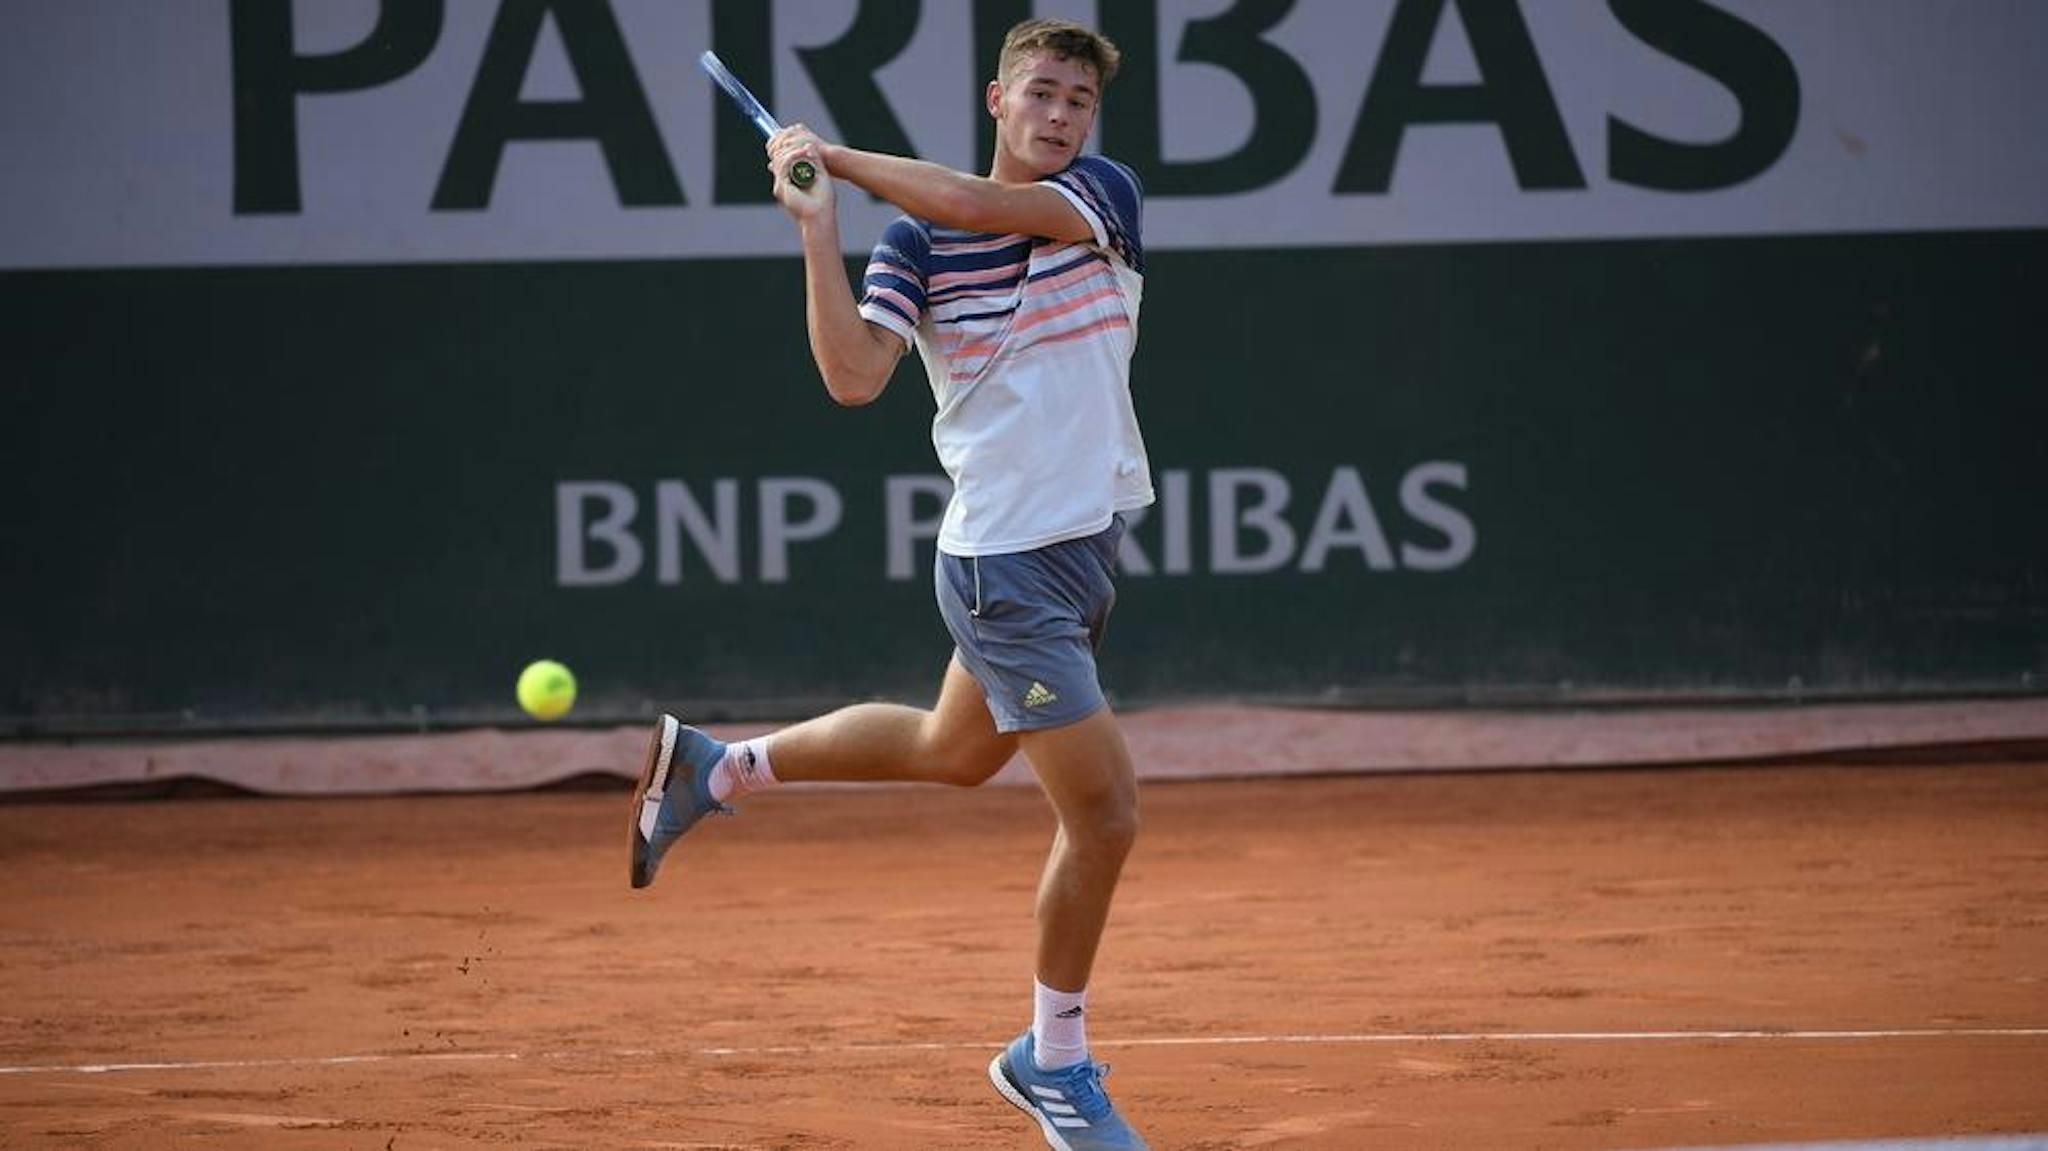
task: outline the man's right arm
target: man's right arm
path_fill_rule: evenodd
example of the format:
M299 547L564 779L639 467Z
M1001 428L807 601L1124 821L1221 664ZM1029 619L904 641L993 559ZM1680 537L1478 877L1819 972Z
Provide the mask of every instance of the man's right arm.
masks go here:
M840 245L834 182L820 159L810 157L819 170L815 184L801 190L788 183L787 167L804 153L793 151L774 157L775 194L799 226L805 266L807 332L813 356L828 394L836 402L851 407L871 402L883 392L905 348L904 340L893 332L860 316Z
M900 336L860 316L844 262L835 213L829 212L800 220L806 275L806 317L812 353L827 391L835 402L852 407L869 403L881 395L906 347ZM831 179L821 171L818 182Z

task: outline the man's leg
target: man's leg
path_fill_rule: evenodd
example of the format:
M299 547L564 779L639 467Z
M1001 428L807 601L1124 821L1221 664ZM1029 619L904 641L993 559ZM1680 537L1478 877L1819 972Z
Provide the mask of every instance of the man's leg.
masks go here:
M1071 996L1075 1026L1068 1030L1066 1047L1077 1060L1085 1055L1078 997L1085 992L1121 870L1138 832L1138 805L1135 773L1119 725L1106 705L1075 724L1024 734L1021 745L1056 813L1059 824L1039 888L1037 906L1039 930L1036 967L1039 985L1053 994Z
M1017 736L998 733L979 686L956 658L949 666L933 710L878 704L856 705L795 726L769 737L725 745L663 714L656 723L634 797L629 840L631 887L650 885L668 849L707 815L729 810L726 799L792 780L856 782L902 781L976 786L997 772L1017 750Z
M955 657L948 665L936 705L930 710L880 703L855 705L780 731L769 737L768 752L778 781L885 782L924 782L969 787L983 783L1011 759L1018 747L1018 736L998 732L980 686Z
M989 1076L999 1094L1038 1121L1052 1146L1099 1151L1144 1151L1144 1140L1115 1109L1101 1085L1100 1067L1088 1058L1083 1024L1085 992L1122 866L1135 840L1138 822L1135 776L1121 731L1106 705L1075 724L1023 734L1021 745L1060 821L1038 894L1038 975L1033 1026L990 1061Z

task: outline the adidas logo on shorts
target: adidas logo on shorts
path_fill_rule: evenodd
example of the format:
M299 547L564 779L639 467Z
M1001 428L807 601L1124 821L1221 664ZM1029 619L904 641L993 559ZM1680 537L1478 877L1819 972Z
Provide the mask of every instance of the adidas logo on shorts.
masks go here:
M1042 708L1057 702L1059 697L1052 691L1040 682L1034 681L1022 699L1022 705L1027 708Z

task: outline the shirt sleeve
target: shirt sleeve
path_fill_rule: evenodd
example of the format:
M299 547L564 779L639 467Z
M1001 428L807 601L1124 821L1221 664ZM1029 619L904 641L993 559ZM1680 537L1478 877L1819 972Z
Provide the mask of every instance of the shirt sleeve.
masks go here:
M1101 155L1082 156L1064 170L1045 180L1065 195L1086 218L1094 232L1097 245L1115 253L1134 270L1143 273L1142 217L1143 187L1135 173L1125 165Z
M873 249L863 277L863 290L859 310L861 317L895 332L908 345L914 343L915 332L926 307L927 275L931 239L927 227L905 215L890 223Z

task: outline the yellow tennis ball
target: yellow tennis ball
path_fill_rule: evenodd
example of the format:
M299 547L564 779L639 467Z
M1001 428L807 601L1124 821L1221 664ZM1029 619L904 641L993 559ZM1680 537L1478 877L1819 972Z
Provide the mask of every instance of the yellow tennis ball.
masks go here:
M543 659L529 664L519 676L516 693L520 706L535 718L545 721L559 719L570 711L574 704L577 690L575 677L566 666L553 660Z

